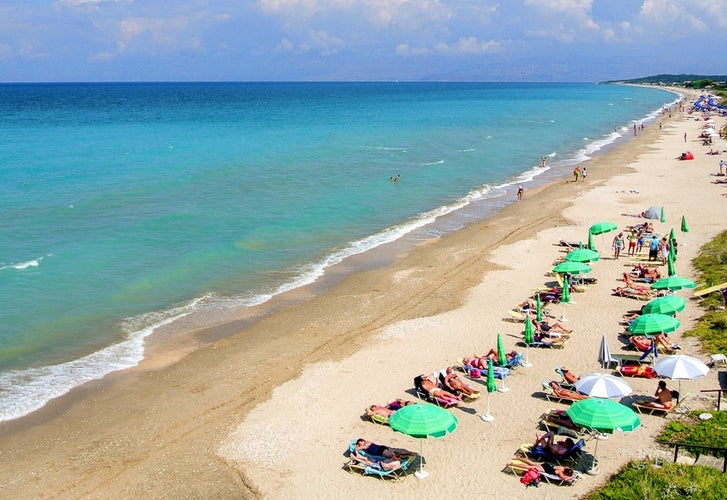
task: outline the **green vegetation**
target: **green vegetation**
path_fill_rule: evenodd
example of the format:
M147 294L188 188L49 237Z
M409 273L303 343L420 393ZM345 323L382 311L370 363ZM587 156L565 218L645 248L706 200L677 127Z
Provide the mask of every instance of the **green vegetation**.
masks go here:
M694 411L684 418L671 421L666 425L656 441L691 443L697 445L727 448L727 411ZM696 452L700 454L717 456L722 457L720 453L684 446L684 450L692 454ZM713 418L706 420L701 420L697 417L703 413L710 413Z
M709 467L666 463L659 464L651 461L635 461L627 464L602 487L584 497L588 500L610 500L641 499L654 500L683 498L703 500L710 499L727 498L727 480L724 474L717 470Z
M708 311L698 322L693 329L685 333L686 337L695 336L699 338L705 351L709 353L727 352L727 311L718 308L725 304L720 293L714 292L701 300L700 305ZM708 286L712 286L727 282L727 231L721 233L711 241L702 247L698 256L694 259L693 264L698 274L698 281L704 283Z

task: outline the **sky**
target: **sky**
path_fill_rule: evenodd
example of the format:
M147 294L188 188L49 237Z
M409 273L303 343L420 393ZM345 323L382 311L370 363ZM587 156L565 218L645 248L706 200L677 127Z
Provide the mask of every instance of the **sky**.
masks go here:
M594 82L635 78L665 73L719 75L727 73L724 45L727 40L727 0L0 0L0 82L196 81L567 81Z

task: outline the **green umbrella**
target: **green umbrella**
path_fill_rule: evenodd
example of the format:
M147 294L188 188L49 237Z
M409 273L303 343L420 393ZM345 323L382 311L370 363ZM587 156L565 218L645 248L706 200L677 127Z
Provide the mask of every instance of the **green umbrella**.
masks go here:
M622 404L608 398L588 398L574 403L565 411L574 424L601 432L612 433L616 430L627 432L635 430L640 424L640 419L634 411ZM591 469L593 473L597 473L596 459L598 440L596 440L593 462Z
M652 300L642 307L642 314L648 314L657 313L661 314L672 315L680 311L684 310L686 302L685 299L676 295L666 295L668 296L659 297Z
M626 432L632 431L639 427L640 423L640 419L634 411L622 404L610 399L602 398L589 398L574 402L565 412L570 417L574 424L601 432L613 433L616 429Z
M681 219L681 232L685 233L689 232L689 231L686 220L684 214Z
M674 266L674 260L670 252L669 256L668 254L667 262L668 276L675 276L676 274Z
M566 278L563 285L561 299L560 301L563 303L569 303L570 301L570 293L569 289L570 285L569 280L570 279Z
M483 421L493 421L495 417L490 414L490 394L497 391L497 387L495 381L493 363L491 357L488 361L487 387L487 410L486 414L481 417Z
M589 230L588 241L588 249L595 251L597 250L594 243L593 239L593 235Z
M532 321L529 315L527 315L524 325L524 335L523 339L525 344L528 345L534 343L534 335Z
M423 439L431 436L438 438L454 431L458 423L458 419L448 411L440 407L427 403L418 403L412 405L404 406L389 417L389 425L394 430L422 440L421 447L423 453ZM423 459L420 457L420 467L416 474L417 478L424 479L429 475L423 468Z
M526 359L522 366L529 367L533 366L529 362L529 346L535 342L532 322L529 314L526 314L525 324L524 335L523 339L526 347ZM538 300L538 306L540 303ZM539 300L539 294L538 297Z
M589 233L595 235L606 233L617 229L618 226L614 223L610 222L600 222L593 225L589 228Z
M582 262L570 261L565 261L555 266L552 271L556 273L568 273L572 274L585 273L592 271L591 267L587 265Z
M566 261L579 262L583 263L588 262L598 261L600 257L596 251L585 248L581 245L579 248L572 251L568 253L565 257Z
M497 337L497 359L498 365L503 367L507 365L507 360L506 355L503 344L502 336L500 332L498 332Z
M660 279L651 285L651 289L662 290L676 290L684 288L695 288L696 284L692 281L686 278L680 277L676 275Z
M670 231L668 238L669 243L671 244L671 243L675 238L675 233L673 228L671 228Z
M661 223L665 223L666 222L665 213L664 207L662 205L661 210L660 217L660 221Z
M669 315L657 313L650 313L648 314L643 314L636 318L629 324L628 331L633 334L655 334L661 332L671 332L677 329L680 325L680 321L674 317Z
M542 321L542 303L541 298L539 292L536 296L536 320L538 321Z

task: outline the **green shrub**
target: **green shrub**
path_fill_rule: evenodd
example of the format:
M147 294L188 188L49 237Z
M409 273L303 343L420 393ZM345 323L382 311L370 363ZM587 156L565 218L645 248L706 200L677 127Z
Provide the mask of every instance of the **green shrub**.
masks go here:
M708 467L666 463L658 464L651 461L633 461L625 465L619 472L612 476L604 486L584 497L588 500L613 500L642 499L653 500L685 498L702 500L727 498L727 476L716 469Z

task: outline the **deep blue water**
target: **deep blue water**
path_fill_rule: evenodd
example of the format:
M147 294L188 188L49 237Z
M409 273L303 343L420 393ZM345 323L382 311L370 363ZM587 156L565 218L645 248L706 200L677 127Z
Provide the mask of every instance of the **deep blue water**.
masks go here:
M436 217L476 204L501 203L512 200L512 186L554 175L631 132L632 122L644 120L676 97L659 89L589 84L400 83L162 83L158 84L28 84L0 86L0 420L21 416L82 382L136 364L143 356L144 338L160 325L202 311L258 304L283 291L317 280L330 265L424 226L436 234ZM539 168L539 158L548 156L548 168Z

